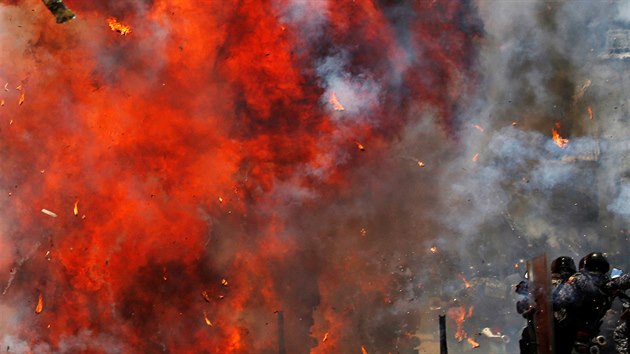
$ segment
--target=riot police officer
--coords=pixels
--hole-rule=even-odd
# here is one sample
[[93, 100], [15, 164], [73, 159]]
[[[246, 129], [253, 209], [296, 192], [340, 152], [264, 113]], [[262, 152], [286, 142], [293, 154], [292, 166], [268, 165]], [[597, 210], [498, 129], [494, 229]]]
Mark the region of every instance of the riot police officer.
[[579, 351], [587, 352], [592, 345], [594, 339], [598, 337], [602, 319], [611, 306], [613, 297], [605, 288], [610, 280], [607, 274], [610, 266], [604, 255], [600, 252], [593, 252], [584, 257], [584, 269], [569, 278], [558, 290], [553, 300], [554, 311], [566, 311], [566, 317], [560, 322], [565, 329], [560, 335], [560, 337], [556, 336], [556, 350], [557, 354], [570, 353], [570, 348], [575, 348]]

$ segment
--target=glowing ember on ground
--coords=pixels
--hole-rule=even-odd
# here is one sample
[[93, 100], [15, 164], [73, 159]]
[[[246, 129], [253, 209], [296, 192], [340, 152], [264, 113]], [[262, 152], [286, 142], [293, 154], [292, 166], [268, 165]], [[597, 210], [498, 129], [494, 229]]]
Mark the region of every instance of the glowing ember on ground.
[[562, 138], [556, 129], [556, 128], [559, 129], [561, 124], [557, 123], [556, 124], [554, 128], [552, 128], [552, 137], [555, 144], [559, 147], [563, 149], [566, 148], [569, 142], [569, 139]]
[[335, 93], [333, 92], [332, 91], [329, 102], [333, 107], [334, 110], [337, 111], [341, 111], [345, 110], [344, 106], [340, 103]]
[[480, 346], [478, 342], [477, 342], [473, 339], [469, 337], [468, 339], [467, 337], [467, 342], [470, 344], [472, 348], [478, 348]]
[[41, 291], [38, 296], [38, 300], [37, 304], [35, 308], [35, 312], [36, 314], [40, 314], [43, 310], [43, 297]]
[[49, 216], [57, 218], [57, 214], [47, 209], [41, 209], [41, 212]]
[[124, 25], [117, 20], [117, 19], [113, 17], [109, 17], [107, 21], [109, 26], [112, 30], [117, 32], [122, 35], [126, 35], [130, 33], [131, 31], [131, 27], [127, 25]]

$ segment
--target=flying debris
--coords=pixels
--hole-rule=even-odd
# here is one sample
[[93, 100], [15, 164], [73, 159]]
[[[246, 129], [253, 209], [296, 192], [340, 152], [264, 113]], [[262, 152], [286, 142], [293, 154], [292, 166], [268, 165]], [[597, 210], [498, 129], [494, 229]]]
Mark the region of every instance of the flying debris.
[[328, 340], [329, 334], [327, 331], [324, 335], [323, 340], [322, 338], [322, 342], [326, 342]]
[[109, 17], [107, 21], [109, 26], [112, 30], [117, 32], [121, 35], [128, 35], [131, 31], [131, 27], [127, 25], [124, 25], [117, 20], [117, 19], [113, 17]]
[[40, 314], [43, 310], [43, 297], [40, 291], [38, 298], [38, 301], [36, 306], [35, 311], [36, 314]]
[[73, 19], [77, 16], [64, 4], [62, 0], [42, 0], [46, 6], [51, 12], [55, 17], [57, 23], [64, 23]]
[[45, 209], [41, 209], [41, 212], [49, 216], [56, 218], [57, 216], [57, 214], [49, 210]]
[[78, 201], [79, 203], [78, 199], [74, 204], [73, 212], [75, 216], [78, 216]]
[[435, 254], [439, 252], [438, 251], [437, 245], [436, 247], [435, 245], [430, 248], [431, 253]]
[[18, 104], [21, 106], [24, 103], [25, 99], [25, 94], [22, 92], [20, 96]]
[[484, 132], [484, 129], [479, 125], [475, 124], [471, 126], [473, 126], [473, 128], [474, 128], [480, 131], [480, 132]]
[[425, 167], [425, 163], [421, 161], [419, 161], [417, 162], [419, 167]]
[[207, 292], [207, 291], [203, 290], [201, 294], [202, 294], [202, 296], [206, 302], [210, 303], [210, 298]]
[[477, 348], [481, 345], [479, 343], [474, 340], [474, 339], [469, 337], [468, 339], [467, 337], [467, 341], [472, 347], [473, 348]]
[[475, 162], [478, 160], [479, 154], [480, 153], [476, 153], [472, 158], [472, 161]]
[[588, 106], [587, 109], [589, 116], [589, 120], [592, 120], [593, 118], [593, 111], [591, 106]]
[[368, 354], [368, 353], [364, 346], [362, 346], [361, 349], [362, 354]]
[[357, 147], [360, 151], [365, 151], [365, 147], [361, 144], [359, 142], [355, 142], [355, 143]]
[[222, 279], [221, 283], [222, 285], [227, 287], [229, 284], [227, 280], [226, 279]]

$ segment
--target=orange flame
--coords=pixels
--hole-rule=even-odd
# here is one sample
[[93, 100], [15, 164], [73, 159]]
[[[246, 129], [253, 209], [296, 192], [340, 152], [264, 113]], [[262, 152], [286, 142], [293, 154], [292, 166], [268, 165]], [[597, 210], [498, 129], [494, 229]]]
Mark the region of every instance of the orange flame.
[[73, 212], [75, 216], [78, 216], [78, 201], [79, 203], [78, 199], [74, 204]]
[[330, 333], [326, 332], [322, 340], [322, 342], [326, 342], [328, 338], [329, 334]]
[[367, 350], [363, 347], [365, 346], [362, 346], [361, 349], [362, 354], [368, 354]]
[[24, 103], [25, 99], [25, 95], [23, 91], [20, 96], [18, 104], [21, 106]]
[[360, 143], [359, 142], [355, 142], [355, 143], [357, 147], [360, 151], [365, 151], [365, 147]]
[[552, 137], [555, 144], [559, 147], [563, 149], [568, 145], [569, 139], [562, 138], [556, 129], [556, 128], [560, 128], [560, 124], [558, 123], [557, 122], [555, 128], [552, 128]]
[[107, 19], [109, 27], [113, 30], [117, 32], [121, 35], [126, 35], [130, 33], [131, 31], [131, 27], [118, 22], [117, 18], [111, 17]]
[[332, 92], [330, 97], [329, 102], [333, 107], [334, 110], [337, 111], [344, 111], [345, 109], [345, 108], [339, 101], [335, 93], [333, 92]]
[[454, 320], [457, 326], [457, 329], [454, 335], [455, 339], [459, 342], [463, 341], [463, 339], [467, 338], [468, 334], [466, 332], [463, 328], [463, 323], [466, 317], [466, 309], [464, 305], [448, 309], [448, 314], [450, 318]]
[[478, 348], [480, 346], [478, 342], [477, 342], [473, 339], [469, 337], [467, 340], [467, 341], [472, 347], [473, 348]]
[[589, 119], [592, 120], [593, 118], [593, 111], [591, 106], [588, 106], [587, 109], [589, 115]]
[[35, 311], [36, 314], [40, 314], [43, 310], [43, 297], [40, 291], [38, 298], [38, 302], [36, 306]]

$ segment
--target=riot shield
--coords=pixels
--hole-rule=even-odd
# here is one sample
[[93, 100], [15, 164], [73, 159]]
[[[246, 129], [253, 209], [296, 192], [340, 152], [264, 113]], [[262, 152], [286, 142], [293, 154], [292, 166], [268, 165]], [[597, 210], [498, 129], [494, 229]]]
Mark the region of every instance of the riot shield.
[[528, 261], [527, 266], [529, 281], [528, 289], [529, 293], [530, 304], [536, 307], [536, 311], [534, 315], [535, 341], [538, 354], [552, 354], [554, 351], [552, 318], [553, 316], [550, 292], [551, 281], [549, 271], [546, 254], [544, 254]]

